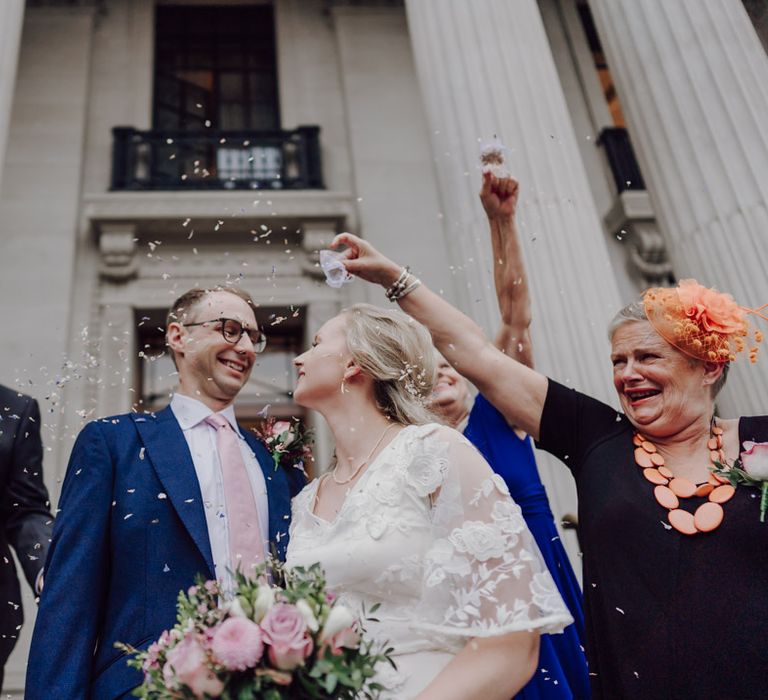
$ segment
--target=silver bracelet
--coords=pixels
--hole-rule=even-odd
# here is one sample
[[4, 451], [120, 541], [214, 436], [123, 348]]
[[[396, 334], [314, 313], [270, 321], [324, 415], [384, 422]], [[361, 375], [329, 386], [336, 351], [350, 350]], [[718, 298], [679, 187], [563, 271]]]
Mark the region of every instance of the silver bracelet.
[[390, 301], [395, 302], [403, 298], [421, 285], [421, 281], [413, 275], [409, 273], [400, 285], [396, 289], [390, 288], [387, 292], [387, 297]]
[[402, 299], [404, 297], [409, 294], [417, 288], [422, 284], [421, 280], [412, 276], [413, 280], [410, 285], [403, 290], [399, 295], [396, 300]]
[[396, 281], [386, 290], [385, 295], [390, 301], [394, 301], [407, 285], [407, 281], [410, 275], [410, 267], [405, 266]]

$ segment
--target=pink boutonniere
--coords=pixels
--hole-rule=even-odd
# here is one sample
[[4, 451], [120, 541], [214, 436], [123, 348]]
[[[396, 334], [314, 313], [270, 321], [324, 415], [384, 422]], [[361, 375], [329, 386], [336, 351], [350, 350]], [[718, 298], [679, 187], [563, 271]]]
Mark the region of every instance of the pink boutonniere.
[[746, 440], [743, 444], [744, 449], [731, 467], [718, 463], [717, 467], [713, 472], [725, 478], [735, 487], [742, 485], [757, 487], [761, 490], [760, 509], [760, 522], [765, 522], [765, 516], [768, 509], [768, 442], [758, 443]]
[[253, 430], [266, 446], [272, 457], [275, 470], [282, 466], [286, 468], [297, 468], [306, 474], [305, 467], [312, 458], [311, 447], [313, 440], [313, 432], [305, 428], [297, 417], [289, 420], [277, 420], [268, 416], [259, 427]]

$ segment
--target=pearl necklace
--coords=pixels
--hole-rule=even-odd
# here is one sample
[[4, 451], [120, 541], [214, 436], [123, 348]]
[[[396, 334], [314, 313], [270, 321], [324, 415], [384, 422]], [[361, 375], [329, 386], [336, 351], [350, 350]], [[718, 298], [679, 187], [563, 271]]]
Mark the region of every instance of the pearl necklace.
[[338, 465], [338, 463], [331, 472], [331, 477], [334, 482], [339, 485], [345, 485], [355, 479], [363, 467], [368, 463], [372, 456], [383, 440], [388, 431], [397, 425], [395, 424], [391, 424], [386, 427], [368, 455], [358, 466], [347, 479], [339, 480], [336, 476]]
[[[724, 515], [722, 504], [731, 499], [736, 491], [725, 478], [711, 472], [706, 482], [695, 484], [690, 480], [677, 477], [666, 467], [664, 458], [653, 443], [638, 433], [634, 433], [633, 438], [635, 463], [643, 470], [643, 476], [655, 486], [654, 495], [658, 503], [669, 511], [668, 518], [671, 527], [683, 534], [692, 535], [715, 530], [722, 522]], [[710, 451], [710, 461], [714, 466], [717, 461], [725, 465], [725, 456], [723, 451], [722, 428], [713, 425], [707, 445]], [[681, 498], [689, 498], [693, 496], [707, 497], [708, 501], [698, 507], [693, 514], [679, 507]]]

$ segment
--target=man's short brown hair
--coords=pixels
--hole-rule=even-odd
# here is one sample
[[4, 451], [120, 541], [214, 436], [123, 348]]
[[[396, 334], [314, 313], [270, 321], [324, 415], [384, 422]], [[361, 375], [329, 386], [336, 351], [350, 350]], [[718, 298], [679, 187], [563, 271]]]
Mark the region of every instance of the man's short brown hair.
[[[242, 288], [231, 286], [217, 286], [209, 288], [194, 288], [189, 290], [177, 298], [169, 310], [166, 319], [166, 333], [169, 326], [172, 322], [177, 322], [182, 324], [186, 321], [190, 320], [190, 314], [208, 294], [219, 292], [226, 292], [234, 295], [245, 301], [255, 312], [256, 306], [250, 294]], [[177, 366], [174, 352], [168, 345], [168, 350], [175, 366]]]

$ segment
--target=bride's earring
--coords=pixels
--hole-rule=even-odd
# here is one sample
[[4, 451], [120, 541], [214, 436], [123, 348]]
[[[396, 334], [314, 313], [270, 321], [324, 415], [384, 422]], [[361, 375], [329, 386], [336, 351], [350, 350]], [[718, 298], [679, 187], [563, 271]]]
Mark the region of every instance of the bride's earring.
[[341, 384], [341, 393], [344, 394], [346, 393], [345, 379], [342, 379]]

